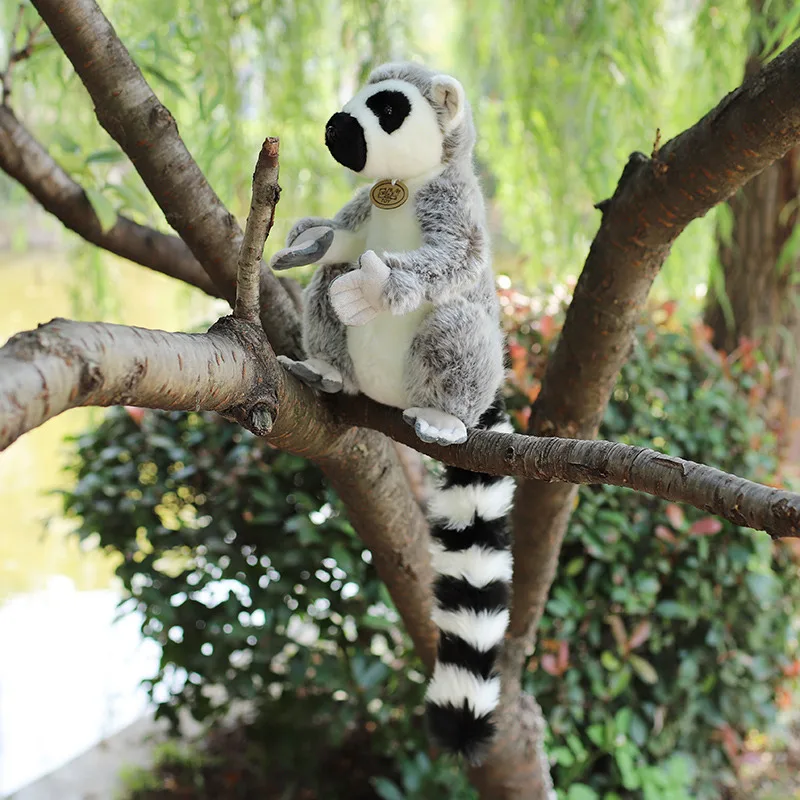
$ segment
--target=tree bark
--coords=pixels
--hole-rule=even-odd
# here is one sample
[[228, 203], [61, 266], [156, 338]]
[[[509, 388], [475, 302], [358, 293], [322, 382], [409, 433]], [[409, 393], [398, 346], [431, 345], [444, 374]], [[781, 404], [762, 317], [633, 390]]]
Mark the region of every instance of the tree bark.
[[132, 405], [169, 410], [212, 410], [247, 420], [253, 410], [263, 405], [274, 415], [283, 386], [283, 372], [267, 347], [260, 327], [226, 318], [218, 323], [206, 334], [184, 334], [102, 323], [80, 323], [59, 319], [13, 337], [0, 351], [0, 450], [23, 433], [70, 408], [85, 406]]
[[260, 320], [261, 270], [262, 257], [265, 244], [273, 225], [276, 206], [280, 196], [280, 187], [278, 183], [279, 169], [279, 138], [269, 136], [263, 143], [253, 174], [251, 204], [240, 249], [237, 272], [236, 295], [233, 314], [237, 318], [256, 323]]
[[[771, 368], [773, 382], [770, 388], [770, 397], [779, 405], [775, 417], [779, 419], [779, 447], [784, 455], [800, 456], [800, 438], [793, 422], [800, 418], [800, 287], [796, 280], [800, 266], [800, 246], [795, 245], [795, 254], [788, 253], [786, 247], [800, 220], [800, 148], [794, 148], [746, 185], [728, 201], [733, 221], [730, 238], [720, 236], [718, 252], [721, 271], [721, 286], [711, 282], [705, 314], [705, 323], [711, 328], [714, 347], [732, 353], [744, 338], [756, 343], [765, 355]], [[754, 55], [747, 60], [745, 75], [755, 74], [761, 66], [760, 59]]]

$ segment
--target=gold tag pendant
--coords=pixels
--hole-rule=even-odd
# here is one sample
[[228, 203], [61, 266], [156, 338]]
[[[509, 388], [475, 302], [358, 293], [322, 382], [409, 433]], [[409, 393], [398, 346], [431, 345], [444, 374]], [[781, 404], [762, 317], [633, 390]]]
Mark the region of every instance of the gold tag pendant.
[[408, 188], [399, 180], [393, 181], [385, 179], [376, 183], [372, 188], [370, 194], [371, 203], [381, 209], [394, 209], [403, 205], [408, 198]]

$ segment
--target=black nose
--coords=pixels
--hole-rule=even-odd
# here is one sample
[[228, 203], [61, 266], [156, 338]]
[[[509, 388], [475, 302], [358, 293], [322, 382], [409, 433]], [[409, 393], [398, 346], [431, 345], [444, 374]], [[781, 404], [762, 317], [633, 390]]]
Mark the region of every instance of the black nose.
[[363, 128], [356, 118], [345, 112], [337, 112], [327, 122], [325, 132], [325, 142], [333, 157], [341, 164], [359, 173], [364, 168], [367, 158], [367, 147]]

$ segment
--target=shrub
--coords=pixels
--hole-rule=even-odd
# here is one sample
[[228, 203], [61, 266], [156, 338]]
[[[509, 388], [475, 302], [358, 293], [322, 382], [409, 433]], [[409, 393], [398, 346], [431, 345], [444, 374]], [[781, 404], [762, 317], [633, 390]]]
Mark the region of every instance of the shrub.
[[[116, 571], [130, 597], [124, 607], [142, 613], [142, 633], [162, 646], [161, 669], [149, 684], [160, 715], [175, 723], [181, 707], [203, 722], [221, 719], [236, 701], [246, 701], [253, 723], [247, 727], [249, 741], [263, 745], [267, 773], [316, 794], [307, 797], [340, 797], [343, 784], [355, 796], [392, 798], [389, 782], [405, 785], [412, 799], [453, 786], [453, 798], [469, 796], [466, 782], [455, 767], [434, 768], [424, 754], [421, 708], [424, 678], [370, 559], [314, 465], [272, 448], [246, 432], [208, 415], [113, 409], [98, 428], [77, 438], [76, 485], [64, 498], [67, 511], [80, 519], [79, 534], [122, 556]], [[226, 738], [211, 742], [212, 753], [225, 746]], [[378, 796], [369, 779], [381, 775]], [[183, 766], [174, 774], [198, 777]], [[356, 761], [359, 765], [342, 773], [342, 764]], [[345, 783], [330, 783], [335, 774]]]
[[[331, 785], [335, 765], [356, 757], [361, 766], [345, 770], [356, 797], [421, 798], [441, 793], [456, 800], [474, 796], [452, 761], [430, 762], [420, 714], [423, 677], [387, 595], [339, 505], [313, 465], [274, 450], [243, 431], [205, 415], [112, 410], [98, 428], [76, 439], [75, 488], [64, 495], [65, 511], [78, 519], [78, 534], [122, 555], [117, 572], [130, 596], [127, 605], [143, 613], [143, 633], [163, 645], [162, 666], [151, 685], [160, 713], [174, 719], [180, 707], [209, 722], [227, 713], [233, 700], [247, 700], [251, 709], [250, 739], [265, 745], [265, 768], [283, 776], [286, 786], [310, 787], [311, 797], [339, 796]], [[775, 698], [797, 649], [793, 617], [800, 591], [789, 554], [762, 535], [622, 488], [582, 487], [539, 638], [539, 650], [525, 678], [551, 722], [549, 747], [556, 783], [570, 800], [629, 797], [660, 798], [717, 797], [719, 783], [730, 783], [746, 732], [770, 726], [775, 714]], [[774, 470], [772, 437], [759, 415], [760, 362], [755, 358], [726, 361], [709, 350], [701, 332], [684, 329], [661, 308], [661, 320], [644, 325], [604, 421], [602, 437], [650, 446], [763, 481]], [[558, 318], [519, 294], [504, 292], [512, 368], [508, 402], [519, 422], [535, 394]]]

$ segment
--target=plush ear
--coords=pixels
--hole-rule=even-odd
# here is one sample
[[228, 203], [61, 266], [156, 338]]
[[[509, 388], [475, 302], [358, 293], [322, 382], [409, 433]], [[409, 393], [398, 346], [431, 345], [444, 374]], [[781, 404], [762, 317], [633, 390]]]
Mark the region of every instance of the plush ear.
[[449, 75], [436, 75], [432, 81], [432, 97], [435, 104], [442, 107], [445, 111], [446, 127], [448, 131], [456, 127], [463, 119], [466, 101], [463, 87], [459, 81]]

